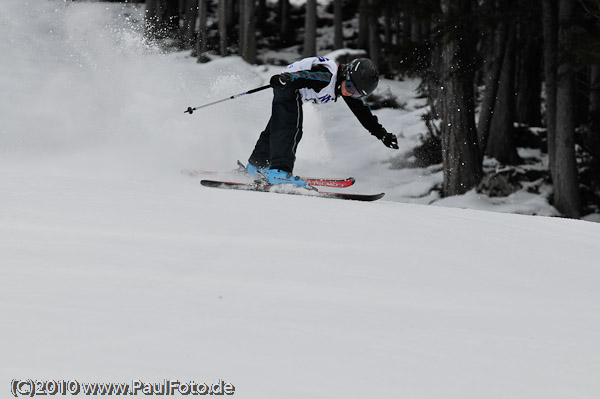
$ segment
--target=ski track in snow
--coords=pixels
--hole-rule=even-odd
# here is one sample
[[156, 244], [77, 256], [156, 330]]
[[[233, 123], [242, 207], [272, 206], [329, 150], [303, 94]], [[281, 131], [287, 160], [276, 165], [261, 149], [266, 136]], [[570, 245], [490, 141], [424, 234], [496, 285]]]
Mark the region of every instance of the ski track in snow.
[[[415, 82], [383, 82], [408, 103], [408, 111], [378, 110], [381, 122], [391, 131], [404, 133], [398, 154], [384, 147], [362, 130], [343, 103], [305, 108], [305, 136], [298, 151], [297, 174], [356, 176], [355, 192], [388, 192], [383, 201], [366, 203], [203, 188], [180, 169], [233, 169], [236, 158], [244, 161], [268, 119], [271, 96], [267, 91], [224, 103], [190, 116], [183, 110], [261, 85], [280, 67], [247, 65], [234, 56], [200, 65], [183, 53], [162, 55], [144, 41], [134, 27], [142, 11], [132, 5], [8, 0], [0, 11], [0, 121], [0, 319], [0, 382], [7, 391], [13, 378], [76, 379], [83, 381], [161, 381], [165, 378], [213, 382], [221, 378], [236, 385], [235, 397], [250, 398], [557, 398], [597, 398], [600, 394], [600, 319], [599, 224], [579, 221], [452, 208], [474, 206], [489, 209], [499, 206], [473, 193], [432, 206], [408, 203], [435, 200], [421, 197], [440, 179], [437, 170], [392, 170], [389, 160], [408, 151], [422, 131], [417, 100], [411, 100]], [[552, 214], [552, 208], [538, 198], [512, 198], [501, 212], [524, 211]]]

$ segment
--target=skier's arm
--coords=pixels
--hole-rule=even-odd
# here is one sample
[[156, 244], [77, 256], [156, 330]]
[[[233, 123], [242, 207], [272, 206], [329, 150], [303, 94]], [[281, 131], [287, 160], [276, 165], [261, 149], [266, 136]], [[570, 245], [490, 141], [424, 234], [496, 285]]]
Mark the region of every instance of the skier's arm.
[[378, 118], [372, 113], [370, 108], [360, 99], [354, 98], [347, 96], [342, 96], [347, 105], [357, 118], [364, 128], [368, 130], [371, 134], [383, 142], [387, 147], [391, 148], [398, 149], [397, 137], [393, 134], [388, 132], [378, 121]]
[[271, 86], [278, 88], [290, 89], [295, 90], [303, 88], [314, 89], [317, 93], [324, 88], [330, 83], [332, 76], [331, 72], [325, 67], [316, 66], [310, 70], [305, 70], [294, 72], [286, 72], [273, 76], [270, 81]]

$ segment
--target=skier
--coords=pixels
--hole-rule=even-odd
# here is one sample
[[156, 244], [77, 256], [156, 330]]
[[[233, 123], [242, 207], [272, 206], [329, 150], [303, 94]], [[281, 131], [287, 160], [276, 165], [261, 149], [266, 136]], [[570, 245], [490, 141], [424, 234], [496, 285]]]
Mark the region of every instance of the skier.
[[307, 186], [303, 180], [293, 175], [293, 171], [297, 146], [302, 137], [302, 125], [303, 119], [302, 102], [313, 102], [317, 104], [324, 104], [336, 100], [341, 95], [348, 106], [362, 125], [373, 135], [389, 148], [398, 149], [397, 137], [393, 133], [388, 133], [361, 98], [373, 92], [378, 84], [378, 69], [370, 59], [360, 58], [352, 60], [349, 64], [337, 66], [334, 61], [323, 57], [309, 57], [288, 65], [283, 73], [272, 76], [270, 81], [274, 94], [271, 117], [265, 129], [260, 136], [246, 166], [247, 173], [252, 176], [266, 178], [269, 184], [291, 184], [301, 187]]

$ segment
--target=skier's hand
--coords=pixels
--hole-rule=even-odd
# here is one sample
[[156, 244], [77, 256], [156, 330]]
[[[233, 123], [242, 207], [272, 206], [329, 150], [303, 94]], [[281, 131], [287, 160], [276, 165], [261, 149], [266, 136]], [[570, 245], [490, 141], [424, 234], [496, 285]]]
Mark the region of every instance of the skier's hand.
[[285, 88], [291, 80], [291, 76], [286, 73], [282, 73], [284, 74], [280, 74], [272, 76], [270, 80], [270, 85], [274, 88], [281, 88], [279, 89]]
[[386, 147], [394, 149], [399, 149], [397, 136], [391, 133], [387, 132], [385, 132], [380, 139]]

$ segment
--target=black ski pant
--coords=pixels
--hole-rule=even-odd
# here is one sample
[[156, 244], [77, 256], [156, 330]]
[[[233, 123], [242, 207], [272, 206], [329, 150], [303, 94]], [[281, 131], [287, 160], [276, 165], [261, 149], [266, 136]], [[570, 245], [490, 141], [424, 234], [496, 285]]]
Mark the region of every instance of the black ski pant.
[[295, 90], [273, 88], [274, 94], [272, 105], [272, 112], [271, 117], [265, 129], [261, 134], [248, 161], [253, 165], [260, 168], [267, 167], [275, 169], [280, 169], [289, 172], [293, 171], [296, 155], [296, 149], [302, 137], [302, 125], [303, 121], [302, 102], [299, 91]]

